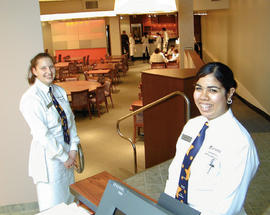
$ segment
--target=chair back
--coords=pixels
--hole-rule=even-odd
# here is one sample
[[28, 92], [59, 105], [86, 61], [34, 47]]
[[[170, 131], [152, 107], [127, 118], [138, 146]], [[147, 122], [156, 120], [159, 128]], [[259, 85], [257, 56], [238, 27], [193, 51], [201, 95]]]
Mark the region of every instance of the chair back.
[[69, 73], [74, 73], [72, 74], [76, 73], [75, 74], [79, 72], [79, 70], [75, 63], [69, 63], [68, 67]]
[[62, 62], [62, 55], [60, 53], [58, 56], [58, 62]]
[[91, 56], [87, 55], [86, 61], [86, 65], [89, 65], [89, 57]]
[[59, 73], [58, 78], [60, 81], [64, 81], [69, 75], [64, 68], [61, 67], [59, 70]]
[[[143, 127], [143, 112], [141, 112], [135, 115], [134, 116], [134, 122], [137, 127]], [[133, 105], [132, 106], [132, 110], [135, 111], [140, 108], [141, 108], [141, 106]]]
[[171, 61], [173, 62], [168, 62], [166, 65], [167, 68], [179, 68], [179, 63], [176, 62], [178, 61]]
[[109, 94], [107, 95], [110, 95], [112, 90], [112, 84], [111, 80], [105, 80], [104, 86], [104, 90]]
[[96, 101], [99, 105], [100, 104], [104, 102], [107, 101], [105, 96], [105, 92], [104, 94], [105, 87], [103, 86], [99, 86], [98, 88], [97, 86], [95, 93], [96, 93], [95, 98], [96, 96]]
[[86, 89], [84, 90], [75, 92], [71, 92], [71, 105], [72, 109], [80, 110], [88, 107], [89, 101], [89, 93], [88, 89]]
[[83, 56], [83, 66], [87, 65], [86, 64], [86, 56]]
[[86, 81], [87, 79], [88, 81], [88, 76], [87, 71], [84, 71], [83, 73]]
[[166, 64], [163, 62], [152, 62], [151, 65], [151, 69], [157, 69], [166, 68]]
[[65, 62], [70, 62], [70, 55], [68, 55], [64, 57], [63, 58]]

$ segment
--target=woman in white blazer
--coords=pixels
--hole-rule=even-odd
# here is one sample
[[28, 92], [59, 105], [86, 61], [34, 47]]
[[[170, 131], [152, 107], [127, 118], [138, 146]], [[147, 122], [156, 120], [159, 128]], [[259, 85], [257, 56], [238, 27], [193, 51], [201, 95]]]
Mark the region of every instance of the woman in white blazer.
[[[188, 121], [184, 127], [176, 145], [176, 154], [169, 168], [169, 175], [165, 189], [165, 193], [185, 203], [201, 212], [201, 215], [245, 215], [244, 203], [248, 187], [258, 168], [259, 161], [255, 145], [251, 137], [247, 131], [234, 116], [230, 108], [232, 101], [232, 97], [237, 86], [230, 68], [221, 63], [212, 62], [205, 65], [200, 69], [197, 75], [193, 97], [196, 105], [202, 115]], [[192, 147], [190, 147], [201, 129], [207, 121], [209, 127], [205, 130], [205, 137], [200, 149], [193, 158], [190, 166], [183, 167], [185, 158], [192, 152]], [[188, 185], [179, 181], [181, 171], [181, 180], [188, 181]], [[184, 172], [181, 168], [187, 168]]]
[[[74, 183], [74, 175], [73, 168], [76, 163], [76, 157], [77, 145], [80, 141], [77, 134], [74, 116], [70, 107], [67, 95], [63, 88], [53, 84], [55, 74], [55, 70], [52, 58], [48, 53], [40, 53], [31, 60], [28, 76], [28, 81], [30, 86], [23, 95], [20, 102], [20, 110], [30, 128], [32, 137], [33, 137], [30, 149], [29, 162], [29, 175], [33, 178], [34, 184], [36, 184], [39, 207], [40, 211], [45, 210], [58, 204], [64, 202], [68, 204], [73, 202], [74, 198], [69, 189], [69, 185]], [[52, 97], [51, 92], [63, 110], [67, 121], [67, 132], [65, 133], [69, 138], [64, 139], [64, 130], [61, 123], [62, 119], [52, 101]]]

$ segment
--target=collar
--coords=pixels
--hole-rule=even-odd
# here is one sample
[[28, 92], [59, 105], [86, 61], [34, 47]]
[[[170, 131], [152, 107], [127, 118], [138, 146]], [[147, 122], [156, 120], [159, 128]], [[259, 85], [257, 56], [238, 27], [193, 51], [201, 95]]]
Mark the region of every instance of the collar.
[[225, 113], [218, 117], [214, 119], [208, 121], [209, 123], [209, 128], [210, 126], [212, 127], [216, 126], [214, 125], [222, 124], [226, 121], [233, 116], [232, 110], [229, 108]]
[[49, 92], [49, 87], [53, 85], [51, 83], [50, 86], [48, 86], [40, 81], [40, 80], [36, 78], [35, 83], [36, 86], [42, 91], [46, 94]]

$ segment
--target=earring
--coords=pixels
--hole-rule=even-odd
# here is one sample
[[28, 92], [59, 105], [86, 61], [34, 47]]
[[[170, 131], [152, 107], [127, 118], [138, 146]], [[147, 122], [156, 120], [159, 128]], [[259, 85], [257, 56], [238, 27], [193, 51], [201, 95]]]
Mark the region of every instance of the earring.
[[228, 97], [227, 104], [231, 105], [232, 104], [232, 100], [233, 99], [229, 98]]

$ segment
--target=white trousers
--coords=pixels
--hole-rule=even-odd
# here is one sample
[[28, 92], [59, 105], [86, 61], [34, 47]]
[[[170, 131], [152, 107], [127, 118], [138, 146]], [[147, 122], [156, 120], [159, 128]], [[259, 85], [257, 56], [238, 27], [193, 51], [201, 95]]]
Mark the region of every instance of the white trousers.
[[70, 184], [74, 183], [74, 172], [73, 168], [67, 169], [62, 162], [56, 159], [46, 159], [48, 176], [48, 181], [50, 182], [38, 182], [36, 185], [38, 201], [40, 211], [43, 211], [63, 202], [67, 204], [71, 204], [74, 200], [74, 196], [70, 193], [69, 186]]
[[63, 203], [69, 204], [73, 202], [74, 201], [74, 197], [70, 192], [69, 188], [69, 184], [65, 184], [61, 183], [61, 184], [56, 183], [54, 184], [40, 182], [36, 184], [38, 200], [39, 208], [40, 211], [43, 211], [59, 204], [65, 202]]

